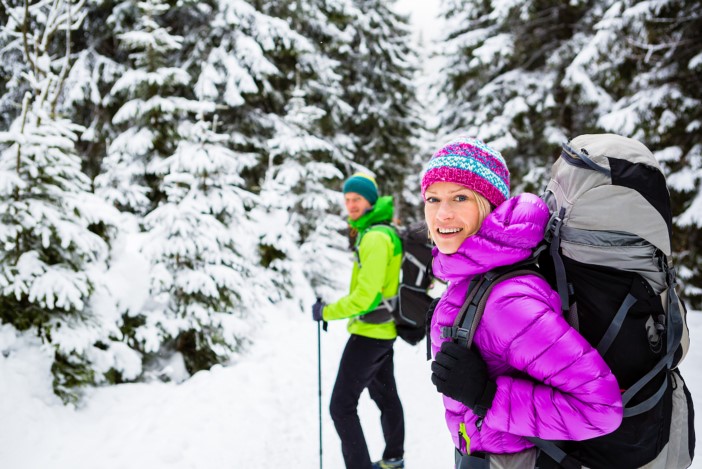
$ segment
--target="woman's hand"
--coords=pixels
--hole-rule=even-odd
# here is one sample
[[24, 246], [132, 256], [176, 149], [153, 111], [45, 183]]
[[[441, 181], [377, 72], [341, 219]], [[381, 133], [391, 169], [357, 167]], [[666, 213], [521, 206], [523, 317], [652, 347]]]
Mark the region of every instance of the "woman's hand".
[[496, 391], [496, 384], [489, 380], [486, 365], [482, 358], [476, 353], [470, 349], [453, 342], [448, 341], [443, 343], [441, 349], [437, 354], [431, 366], [432, 372], [432, 382], [439, 392], [468, 406], [476, 415], [484, 416], [491, 405]]

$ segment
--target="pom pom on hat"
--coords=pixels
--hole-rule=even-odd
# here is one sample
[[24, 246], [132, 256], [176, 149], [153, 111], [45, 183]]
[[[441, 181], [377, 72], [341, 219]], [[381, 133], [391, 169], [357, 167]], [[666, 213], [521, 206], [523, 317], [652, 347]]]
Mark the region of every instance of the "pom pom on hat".
[[510, 175], [504, 159], [498, 151], [490, 147], [480, 140], [466, 137], [460, 137], [446, 144], [434, 154], [426, 166], [421, 184], [422, 196], [430, 185], [436, 182], [452, 182], [466, 187], [485, 197], [492, 205], [496, 207], [509, 198], [510, 186]]
[[370, 175], [363, 173], [356, 173], [348, 178], [343, 185], [343, 193], [345, 194], [351, 192], [359, 194], [367, 200], [372, 205], [374, 205], [378, 198], [378, 188], [375, 179]]

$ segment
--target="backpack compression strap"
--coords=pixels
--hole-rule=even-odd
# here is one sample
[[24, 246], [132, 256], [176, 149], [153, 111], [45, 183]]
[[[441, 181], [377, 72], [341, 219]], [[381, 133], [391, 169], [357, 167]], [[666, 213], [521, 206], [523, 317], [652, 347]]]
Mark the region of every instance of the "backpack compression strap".
[[627, 403], [664, 368], [670, 370], [672, 366], [675, 354], [681, 341], [683, 332], [682, 313], [679, 306], [678, 296], [675, 289], [676, 283], [675, 268], [666, 268], [668, 289], [667, 302], [666, 355], [645, 375], [623, 393], [622, 400], [624, 407], [624, 417], [634, 416], [648, 411], [656, 405], [663, 395], [668, 385], [668, 378], [665, 379], [657, 392], [644, 401], [632, 407], [626, 407]]
[[557, 291], [561, 300], [561, 308], [564, 313], [568, 313], [570, 308], [569, 297], [569, 291], [565, 266], [560, 254], [561, 230], [564, 221], [565, 213], [565, 209], [563, 206], [557, 216], [555, 212], [550, 219], [546, 234], [550, 239], [548, 239], [549, 245], [549, 253], [553, 263], [556, 277]]
[[[638, 415], [651, 409], [657, 404], [665, 392], [669, 381], [665, 379], [657, 391], [652, 395], [642, 402], [632, 407], [626, 407], [629, 401], [646, 385], [664, 369], [670, 369], [676, 352], [682, 337], [682, 316], [675, 287], [676, 282], [674, 269], [667, 269], [666, 280], [668, 287], [668, 303], [666, 319], [666, 334], [667, 340], [666, 353], [653, 368], [624, 392], [622, 396], [622, 400], [624, 407], [624, 417], [628, 417]], [[627, 314], [630, 309], [637, 301], [637, 294], [636, 287], [637, 283], [633, 283], [632, 287], [619, 308], [596, 348], [600, 355], [604, 357], [614, 341], [622, 327]]]
[[[670, 370], [676, 352], [682, 338], [682, 316], [675, 287], [676, 283], [674, 268], [666, 268], [666, 279], [668, 287], [667, 329], [666, 333], [667, 339], [666, 355], [645, 375], [630, 387], [622, 396], [624, 408], [624, 417], [628, 417], [641, 414], [653, 408], [664, 394], [668, 384], [667, 378], [655, 393], [644, 401], [632, 407], [626, 407], [627, 403], [647, 384], [659, 373], [665, 368]], [[562, 207], [557, 217], [552, 215], [546, 235], [550, 237], [550, 244], [549, 253], [553, 261], [558, 291], [564, 313], [568, 313], [570, 309], [569, 300], [570, 291], [564, 264], [559, 251], [561, 238], [561, 230], [566, 209]], [[616, 338], [630, 309], [638, 300], [631, 290], [620, 306], [613, 319], [597, 346], [597, 350], [603, 358]], [[584, 162], [592, 161], [580, 154], [580, 156]]]

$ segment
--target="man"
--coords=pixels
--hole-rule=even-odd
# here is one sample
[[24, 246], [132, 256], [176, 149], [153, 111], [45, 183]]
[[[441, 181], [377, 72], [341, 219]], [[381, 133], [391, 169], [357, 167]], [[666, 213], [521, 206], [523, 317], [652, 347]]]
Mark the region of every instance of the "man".
[[[313, 320], [326, 320], [349, 319], [347, 329], [351, 335], [342, 356], [336, 381], [331, 397], [330, 412], [342, 445], [342, 451], [347, 469], [373, 469], [404, 468], [404, 419], [402, 406], [397, 391], [393, 368], [393, 347], [397, 334], [387, 300], [397, 295], [402, 255], [401, 243], [395, 231], [389, 225], [393, 215], [392, 196], [378, 197], [377, 184], [371, 176], [358, 172], [345, 181], [343, 188], [349, 224], [358, 233], [354, 248], [356, 254], [352, 274], [349, 294], [329, 305], [319, 302], [313, 306]], [[357, 411], [359, 398], [365, 387], [381, 412], [381, 423], [386, 446], [381, 460], [372, 464]]]

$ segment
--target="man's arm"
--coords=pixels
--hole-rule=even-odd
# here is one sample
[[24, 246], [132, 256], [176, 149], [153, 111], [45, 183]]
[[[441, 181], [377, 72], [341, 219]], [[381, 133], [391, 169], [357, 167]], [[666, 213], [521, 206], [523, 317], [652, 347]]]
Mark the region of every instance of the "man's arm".
[[382, 292], [385, 281], [389, 261], [392, 254], [392, 243], [387, 234], [379, 231], [370, 231], [364, 235], [359, 246], [360, 267], [358, 271], [356, 281], [349, 294], [343, 297], [336, 302], [325, 306], [323, 313], [324, 320], [333, 320], [347, 318], [364, 314], [374, 310], [380, 303], [382, 299]]

